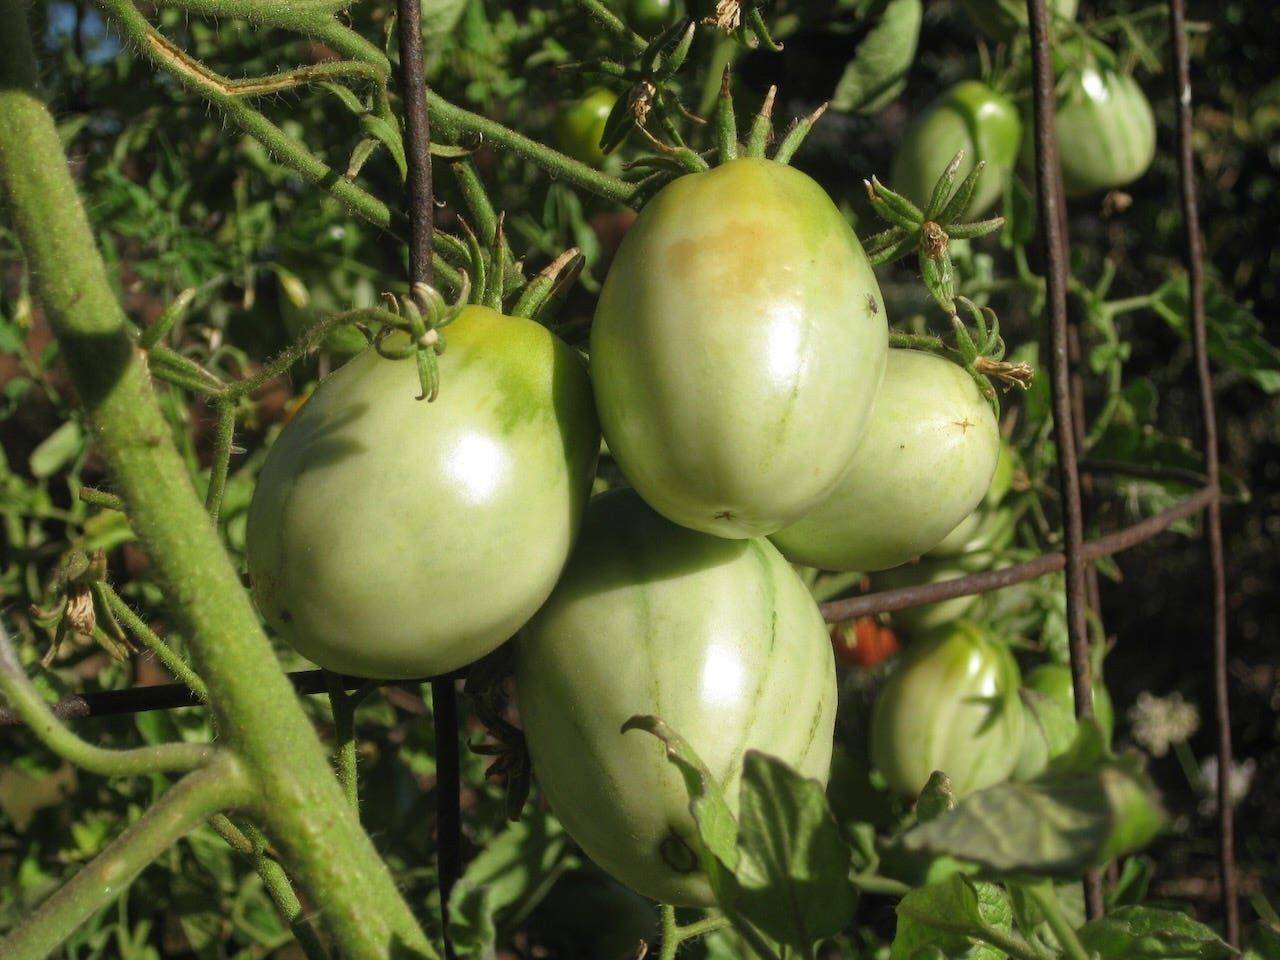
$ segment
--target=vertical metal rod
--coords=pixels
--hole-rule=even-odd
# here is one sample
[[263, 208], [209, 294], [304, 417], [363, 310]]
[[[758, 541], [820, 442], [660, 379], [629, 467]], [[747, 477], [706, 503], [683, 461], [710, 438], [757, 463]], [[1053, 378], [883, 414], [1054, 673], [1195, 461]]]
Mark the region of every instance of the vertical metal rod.
[[[1093, 706], [1087, 622], [1087, 581], [1083, 547], [1083, 517], [1077, 452], [1073, 424], [1067, 314], [1068, 244], [1064, 197], [1055, 132], [1055, 86], [1052, 63], [1050, 27], [1045, 0], [1027, 0], [1033, 70], [1033, 95], [1039, 225], [1044, 239], [1052, 404], [1062, 506], [1068, 633], [1077, 717], [1093, 717]], [[1091, 919], [1103, 915], [1101, 875], [1093, 870], [1085, 880], [1086, 913]]]
[[433, 283], [432, 248], [434, 227], [434, 205], [430, 149], [430, 129], [428, 116], [419, 0], [397, 0], [397, 25], [406, 140], [407, 182], [410, 206], [409, 215], [411, 229], [409, 271], [411, 283]]
[[[410, 230], [409, 272], [411, 284], [433, 282], [434, 203], [430, 151], [430, 134], [419, 0], [397, 0], [397, 28], [405, 128]], [[437, 757], [437, 864], [445, 956], [451, 960], [456, 955], [449, 937], [449, 903], [452, 890], [461, 873], [460, 761], [456, 690], [452, 676], [431, 681], [432, 705]]]
[[1230, 790], [1232, 752], [1227, 665], [1227, 627], [1225, 570], [1219, 479], [1218, 438], [1212, 376], [1208, 354], [1204, 300], [1203, 252], [1197, 205], [1189, 56], [1186, 33], [1184, 0], [1172, 0], [1169, 9], [1175, 68], [1175, 95], [1178, 137], [1177, 145], [1181, 195], [1187, 243], [1189, 319], [1199, 384], [1207, 485], [1216, 493], [1207, 506], [1205, 536], [1212, 581], [1212, 645], [1219, 766], [1217, 792], [1219, 812], [1219, 866], [1225, 938], [1233, 948], [1241, 945], [1237, 879], [1234, 854], [1234, 824]]

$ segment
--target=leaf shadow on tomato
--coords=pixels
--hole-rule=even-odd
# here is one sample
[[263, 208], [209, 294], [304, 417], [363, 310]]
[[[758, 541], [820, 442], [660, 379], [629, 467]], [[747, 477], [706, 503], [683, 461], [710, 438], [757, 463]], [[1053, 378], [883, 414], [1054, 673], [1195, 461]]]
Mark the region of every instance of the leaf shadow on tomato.
[[301, 472], [330, 466], [361, 453], [366, 449], [365, 445], [344, 437], [340, 438], [333, 435], [343, 431], [347, 425], [364, 417], [369, 406], [366, 402], [343, 407], [335, 415], [316, 417], [296, 416], [284, 429], [290, 433], [289, 442], [305, 451]]
[[[730, 563], [750, 547], [749, 540], [729, 540], [686, 528], [664, 518], [649, 506], [633, 488], [625, 487], [607, 491], [594, 498], [587, 510], [578, 545], [569, 566], [581, 565], [593, 573], [582, 581], [585, 589], [577, 593], [580, 597], [606, 593], [615, 588], [676, 580]], [[619, 556], [626, 562], [615, 562]]]

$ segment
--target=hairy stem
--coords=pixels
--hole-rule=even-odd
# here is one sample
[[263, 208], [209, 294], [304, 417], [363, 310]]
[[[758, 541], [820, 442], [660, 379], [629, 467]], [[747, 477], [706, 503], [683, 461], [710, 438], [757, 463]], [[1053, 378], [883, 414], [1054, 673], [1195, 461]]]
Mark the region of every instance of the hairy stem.
[[36, 294], [54, 331], [98, 447], [140, 541], [149, 556], [178, 627], [188, 638], [195, 669], [206, 681], [222, 748], [233, 752], [253, 784], [250, 810], [325, 921], [337, 952], [345, 957], [438, 957], [332, 776], [325, 752], [278, 663], [250, 601], [178, 453], [149, 378], [144, 353], [134, 346], [67, 166], [55, 125], [38, 88], [38, 72], [21, 0], [0, 0], [0, 195], [29, 264]]
[[18, 925], [0, 945], [0, 953], [9, 960], [42, 960], [52, 954], [69, 931], [118, 898], [139, 873], [177, 841], [221, 811], [243, 804], [252, 788], [235, 758], [222, 752], [207, 766], [190, 774], [166, 791], [141, 817]]

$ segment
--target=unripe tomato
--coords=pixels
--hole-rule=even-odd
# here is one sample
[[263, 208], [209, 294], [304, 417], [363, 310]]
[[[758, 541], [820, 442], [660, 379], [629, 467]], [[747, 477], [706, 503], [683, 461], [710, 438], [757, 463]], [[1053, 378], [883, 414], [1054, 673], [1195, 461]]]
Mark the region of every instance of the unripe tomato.
[[[997, 41], [1007, 41], [1015, 34], [1028, 29], [1028, 15], [1025, 0], [961, 0], [961, 5], [975, 26], [990, 39]], [[1077, 16], [1078, 0], [1050, 0], [1048, 7], [1051, 15], [1059, 19], [1072, 20]]]
[[641, 731], [620, 732], [634, 714], [661, 716], [698, 753], [736, 812], [743, 753], [753, 748], [778, 757], [805, 776], [826, 782], [832, 746], [837, 687], [831, 645], [818, 608], [795, 571], [766, 539], [720, 539], [673, 524], [658, 515], [628, 488], [599, 496], [590, 503], [578, 544], [554, 594], [520, 634], [516, 647], [516, 692], [535, 776], [553, 810], [573, 838], [596, 863], [636, 891], [666, 903], [707, 906], [714, 900], [701, 868], [686, 786], [658, 740]]
[[1002, 442], [994, 473], [986, 494], [976, 509], [926, 554], [930, 557], [951, 557], [986, 550], [998, 549], [1007, 545], [1012, 538], [1015, 519], [1010, 511], [999, 506], [1011, 487], [1017, 467], [1017, 456], [1006, 442]]
[[890, 186], [924, 209], [928, 203], [937, 180], [958, 151], [964, 149], [965, 155], [957, 171], [956, 184], [964, 179], [979, 161], [987, 162], [967, 207], [968, 216], [979, 217], [1000, 199], [1018, 158], [1022, 135], [1022, 122], [1012, 101], [980, 81], [968, 80], [949, 88], [927, 105], [908, 127], [894, 157]]
[[[1153, 110], [1144, 92], [1132, 76], [1100, 65], [1092, 60], [1073, 73], [1058, 101], [1054, 124], [1064, 187], [1068, 195], [1077, 196], [1124, 186], [1144, 175], [1154, 159], [1156, 147], [1156, 128]], [[1022, 149], [1023, 164], [1030, 166], [1034, 158], [1034, 143], [1029, 123]]]
[[949, 776], [957, 798], [1007, 779], [1013, 769], [1021, 743], [1024, 720], [1018, 696], [1020, 677], [1018, 667], [1008, 647], [978, 625], [961, 621], [946, 630], [914, 640], [904, 651], [901, 663], [880, 692], [872, 712], [870, 732], [870, 758], [892, 790], [906, 797], [916, 797], [934, 770], [941, 770]]
[[630, 482], [656, 510], [680, 524], [726, 537], [763, 536], [799, 519], [834, 488], [863, 434], [885, 364], [888, 328], [878, 286], [862, 247], [838, 209], [816, 182], [790, 166], [755, 158], [739, 158], [706, 172], [684, 175], [664, 188], [644, 207], [622, 243], [602, 288], [591, 335], [591, 368], [601, 422], [610, 449]]
[[[1075, 716], [1073, 681], [1070, 668], [1066, 665], [1057, 663], [1045, 663], [1037, 666], [1026, 675], [1023, 682], [1024, 687], [1050, 697]], [[1092, 682], [1094, 715], [1102, 729], [1106, 742], [1110, 743], [1114, 730], [1114, 711], [1109, 692], [1096, 675]]]
[[601, 147], [601, 140], [605, 130], [606, 122], [617, 100], [616, 94], [607, 89], [598, 87], [590, 90], [581, 98], [565, 105], [557, 116], [555, 130], [558, 145], [563, 152], [584, 163], [600, 167], [607, 157]]
[[644, 36], [652, 36], [672, 25], [682, 16], [682, 3], [678, 0], [625, 0], [621, 5], [623, 18], [632, 29]]
[[569, 554], [591, 486], [599, 440], [585, 368], [578, 355], [539, 324], [468, 306], [444, 331], [448, 347], [439, 359], [440, 393], [434, 402], [414, 400], [420, 391], [414, 361], [390, 361], [368, 349], [323, 381], [278, 437], [261, 471], [248, 519], [247, 558], [255, 598], [268, 624], [300, 653], [327, 669], [365, 677], [411, 678], [444, 673], [477, 659], [513, 635], [550, 593]]
[[794, 524], [774, 533], [771, 538], [789, 560], [825, 569], [875, 571], [903, 564], [933, 547], [974, 510], [987, 492], [999, 457], [1000, 435], [993, 410], [968, 371], [947, 359], [921, 351], [890, 349], [884, 379], [873, 408], [868, 428], [843, 477], [825, 500]]

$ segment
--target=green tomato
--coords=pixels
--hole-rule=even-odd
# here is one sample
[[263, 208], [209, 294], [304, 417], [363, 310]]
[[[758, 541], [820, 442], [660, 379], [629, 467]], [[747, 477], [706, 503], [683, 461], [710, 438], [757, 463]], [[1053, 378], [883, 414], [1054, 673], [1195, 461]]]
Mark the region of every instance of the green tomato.
[[1012, 512], [999, 506], [1011, 487], [1017, 467], [1017, 456], [1007, 442], [1002, 441], [994, 473], [989, 487], [981, 503], [942, 540], [927, 552], [928, 557], [950, 557], [1000, 548], [1008, 545], [1012, 538], [1014, 519]]
[[948, 775], [957, 798], [1008, 779], [1017, 759], [1023, 731], [1023, 715], [1018, 696], [1020, 681], [1018, 666], [1007, 646], [978, 625], [961, 621], [946, 630], [920, 638], [909, 644], [896, 671], [888, 678], [873, 707], [870, 730], [870, 758], [892, 790], [906, 797], [917, 797], [933, 771], [941, 770]]
[[[999, 42], [1008, 41], [1014, 34], [1027, 31], [1029, 22], [1025, 0], [961, 0], [961, 5], [976, 27], [989, 38]], [[1050, 0], [1048, 5], [1051, 15], [1061, 20], [1075, 20], [1079, 0]]]
[[610, 90], [598, 87], [590, 90], [581, 98], [564, 106], [557, 117], [555, 131], [558, 145], [563, 152], [584, 163], [601, 167], [607, 156], [600, 146], [608, 118], [617, 101], [617, 96]]
[[[1046, 663], [1037, 666], [1027, 674], [1023, 684], [1026, 688], [1048, 696], [1075, 715], [1073, 681], [1070, 668], [1064, 664]], [[1110, 744], [1114, 729], [1114, 711], [1109, 692], [1096, 675], [1092, 682], [1095, 718], [1103, 730], [1106, 742]]]
[[535, 776], [553, 811], [591, 860], [639, 893], [671, 904], [709, 906], [714, 899], [703, 871], [685, 783], [659, 740], [641, 731], [620, 732], [633, 715], [658, 715], [696, 751], [736, 812], [744, 751], [753, 748], [780, 758], [804, 776], [826, 782], [829, 771], [836, 701], [835, 667], [827, 628], [810, 594], [794, 570], [766, 539], [722, 539], [675, 525], [658, 515], [629, 488], [600, 495], [589, 504], [580, 539], [557, 590], [521, 633], [516, 645], [516, 692]]
[[887, 325], [879, 288], [863, 249], [839, 210], [816, 182], [788, 165], [742, 157], [711, 170], [679, 177], [650, 200], [626, 235], [604, 283], [591, 334], [591, 370], [601, 422], [610, 450], [637, 491], [664, 516], [692, 528], [730, 538], [766, 535], [800, 518], [830, 493], [848, 465], [867, 424], [887, 355]]
[[1000, 435], [993, 410], [966, 369], [940, 356], [920, 351], [894, 349], [889, 351], [884, 379], [873, 408], [869, 426], [841, 481], [826, 499], [796, 523], [771, 535], [774, 543], [791, 561], [827, 569], [874, 571], [897, 566], [923, 554], [938, 543], [976, 508], [988, 491], [1000, 451]]
[[439, 359], [440, 393], [434, 402], [420, 401], [416, 365], [412, 360], [390, 361], [367, 349], [323, 381], [278, 437], [261, 470], [248, 519], [247, 558], [254, 596], [270, 627], [300, 653], [329, 670], [366, 677], [412, 678], [445, 673], [478, 659], [514, 634], [548, 596], [567, 560], [592, 483], [599, 440], [586, 370], [579, 356], [542, 326], [481, 307], [468, 307], [443, 331], [448, 347]]
[[[1059, 97], [1055, 117], [1055, 130], [1064, 188], [1070, 196], [1079, 196], [1125, 186], [1142, 176], [1152, 164], [1156, 149], [1156, 124], [1151, 104], [1134, 77], [1090, 61], [1071, 73]], [[1035, 160], [1033, 136], [1029, 124], [1022, 148], [1022, 164], [1029, 169]]]
[[678, 0], [626, 0], [622, 4], [622, 13], [625, 20], [632, 29], [643, 36], [653, 36], [675, 23], [682, 15], [682, 3]]
[[978, 217], [999, 201], [1018, 158], [1022, 135], [1022, 122], [1012, 101], [980, 81], [968, 80], [953, 86], [929, 103], [907, 128], [894, 158], [890, 186], [924, 209], [928, 205], [936, 182], [959, 150], [966, 152], [957, 171], [956, 184], [962, 181], [980, 160], [986, 162], [967, 209], [967, 216]]

